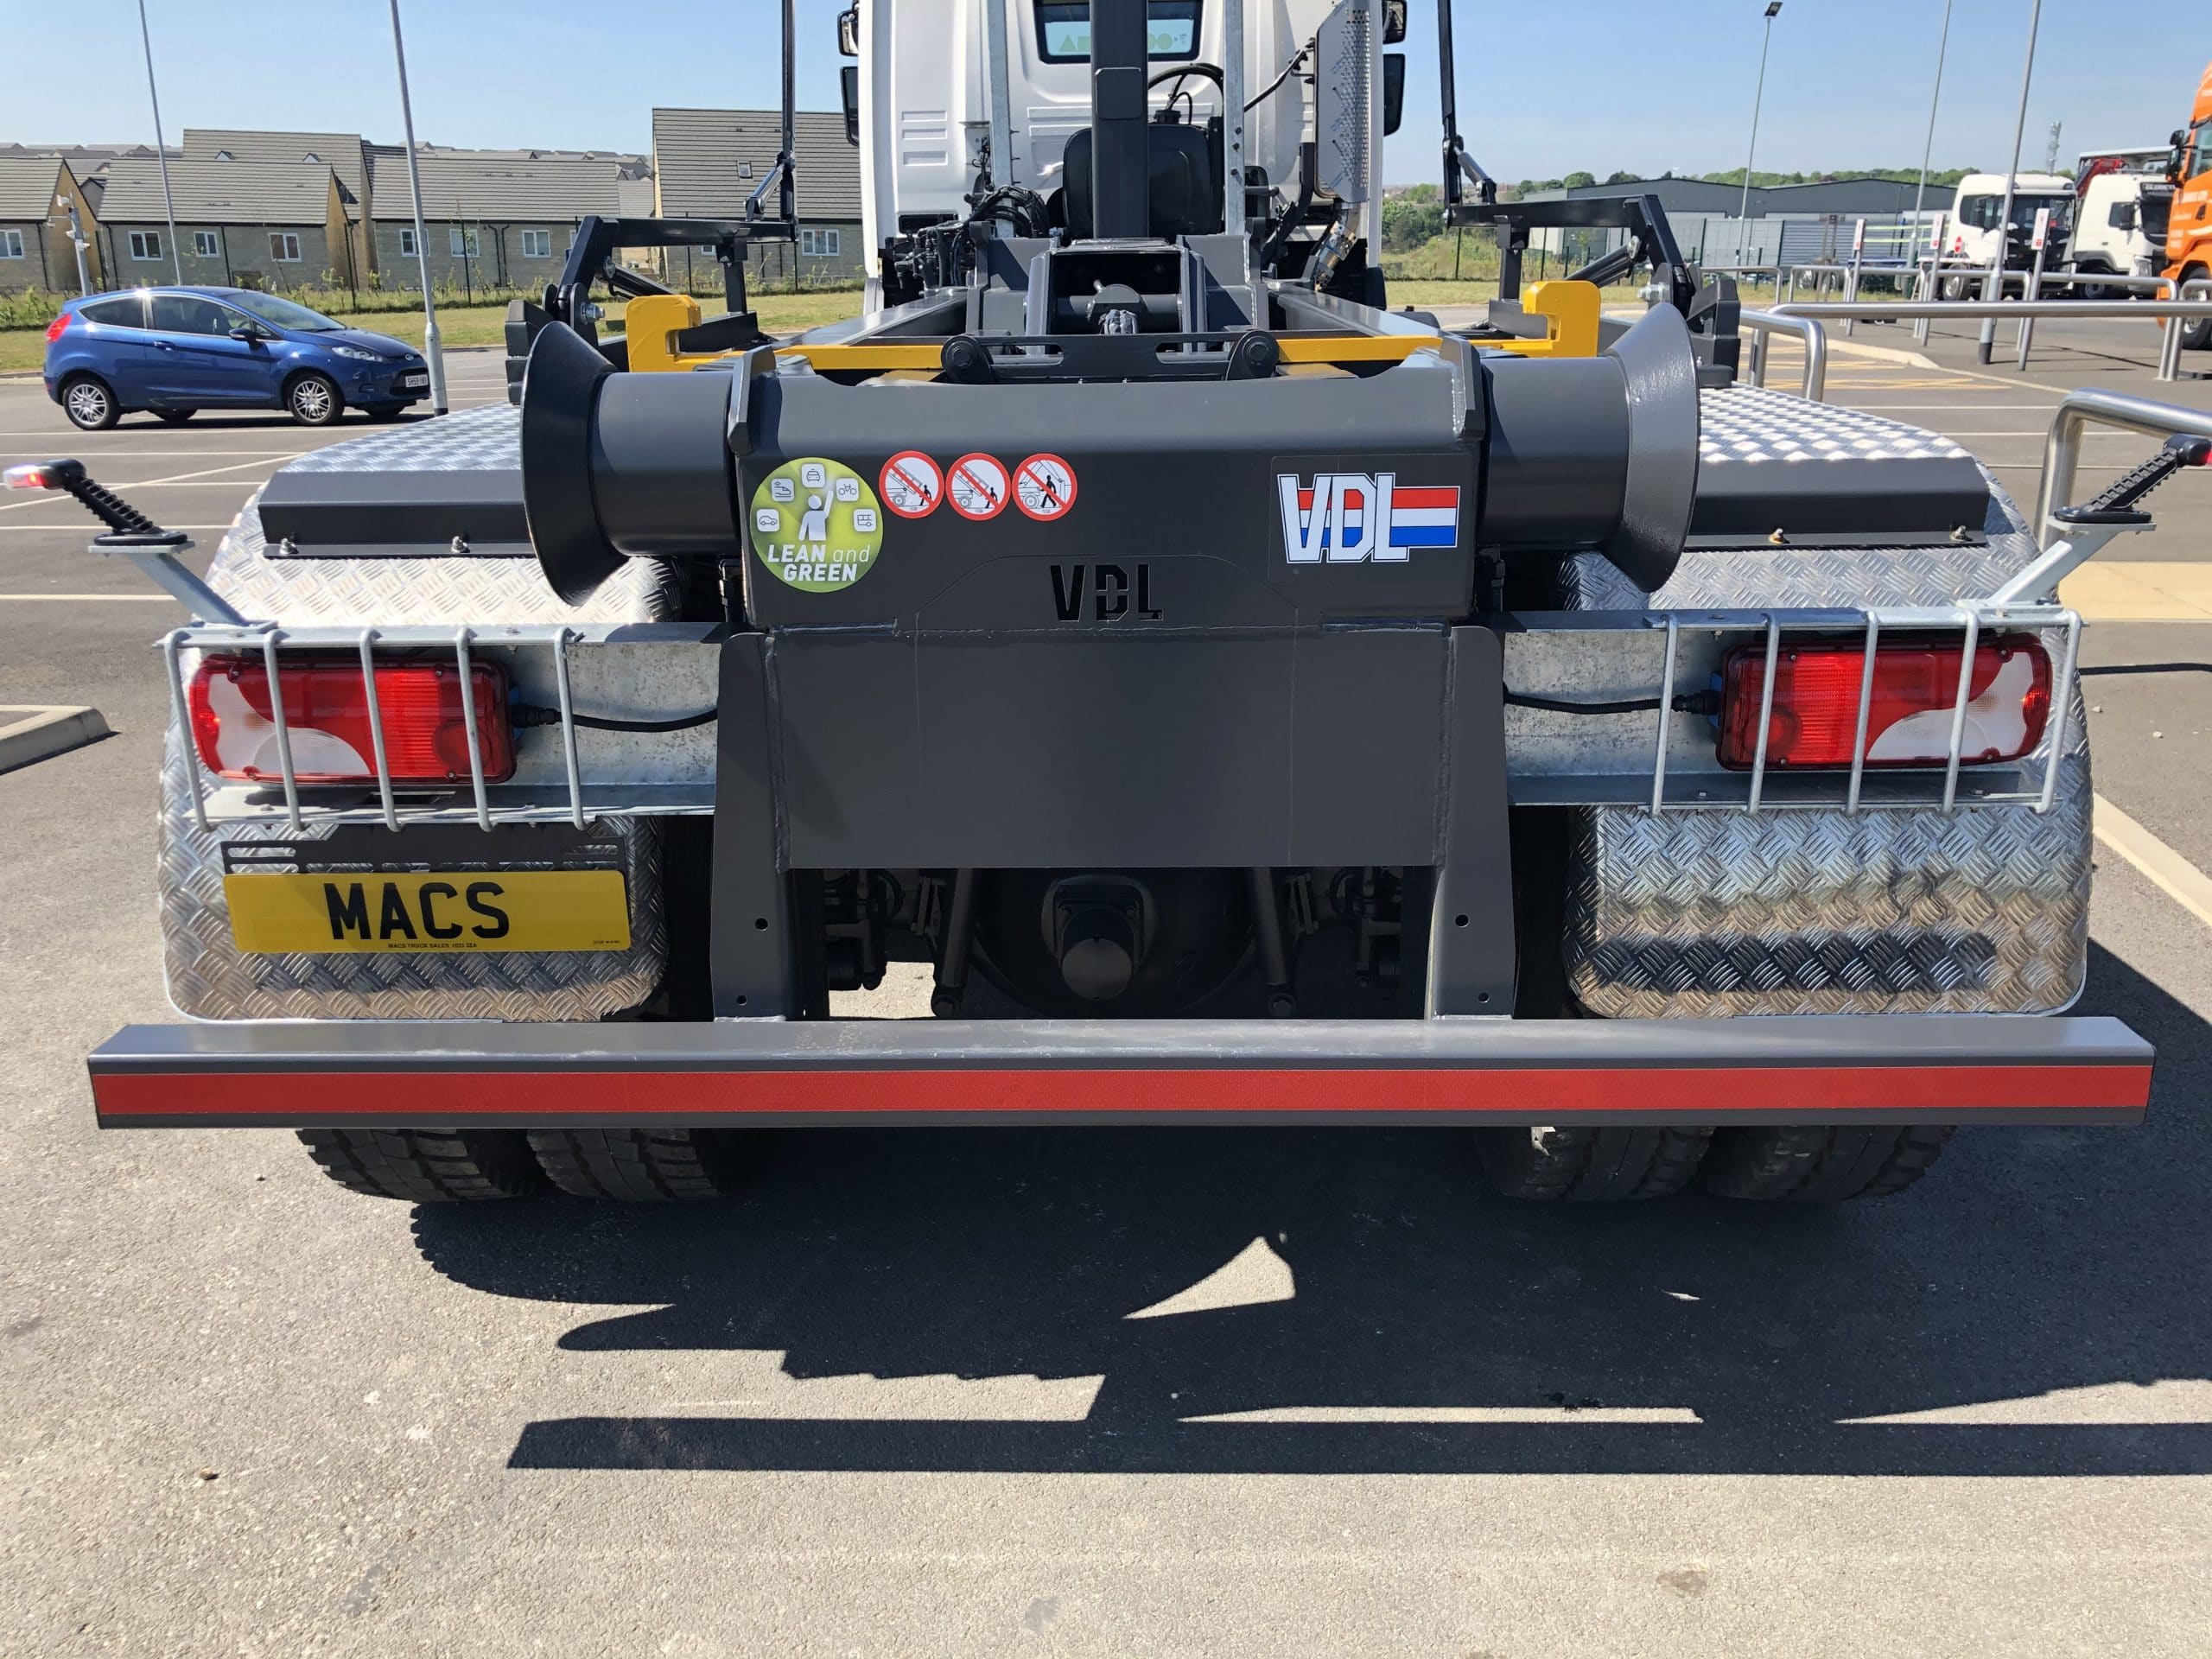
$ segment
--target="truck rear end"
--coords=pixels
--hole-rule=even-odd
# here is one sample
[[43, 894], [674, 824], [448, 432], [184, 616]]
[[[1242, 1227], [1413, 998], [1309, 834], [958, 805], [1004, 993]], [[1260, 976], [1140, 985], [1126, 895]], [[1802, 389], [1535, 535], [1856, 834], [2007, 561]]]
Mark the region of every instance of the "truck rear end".
[[[1743, 1198], [1848, 1199], [1910, 1185], [1959, 1122], [2134, 1122], [2148, 1099], [2150, 1048], [2117, 1020], [2069, 1014], [2086, 972], [2090, 785], [2075, 616], [2050, 599], [2058, 567], [1994, 480], [1955, 444], [1904, 426], [1737, 384], [1733, 290], [1681, 262], [1654, 203], [1638, 209], [1625, 255], [1653, 272], [1641, 316], [1600, 317], [1602, 270], [1512, 295], [1471, 331], [1370, 304], [1376, 278], [1300, 185], [1219, 167], [1210, 221], [1161, 223], [1151, 182], [1191, 144], [1140, 97], [1145, 36], [1104, 14], [1094, 23], [1088, 187], [900, 233], [905, 270], [936, 273], [907, 302], [787, 342], [724, 346], [683, 296], [633, 301], [619, 347], [557, 316], [531, 319], [520, 403], [340, 445], [282, 472], [224, 541], [198, 620], [163, 642], [176, 716], [163, 783], [163, 935], [179, 1026], [126, 1028], [91, 1060], [99, 1121], [118, 1127], [288, 1125], [352, 1188], [425, 1202], [562, 1190], [634, 1198], [709, 1198], [742, 1182], [746, 1129], [766, 1124], [1424, 1123], [1452, 1129], [1501, 1190], [1526, 1198], [1652, 1198], [1692, 1182]], [[1344, 0], [1308, 48], [1380, 84], [1384, 9]], [[898, 963], [928, 973], [928, 1017], [866, 1017]], [[1516, 256], [1531, 226], [1484, 194], [1464, 208]]]

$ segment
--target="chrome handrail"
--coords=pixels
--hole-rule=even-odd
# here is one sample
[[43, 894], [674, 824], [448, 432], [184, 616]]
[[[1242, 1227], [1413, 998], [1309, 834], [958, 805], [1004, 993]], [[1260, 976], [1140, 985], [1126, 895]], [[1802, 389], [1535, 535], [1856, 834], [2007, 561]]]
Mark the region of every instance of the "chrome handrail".
[[1767, 362], [1766, 336], [1776, 332], [1790, 334], [1803, 341], [1806, 358], [1799, 394], [1809, 401], [1825, 402], [1827, 352], [1826, 330], [1819, 321], [1780, 311], [1741, 311], [1738, 324], [1752, 333], [1751, 385], [1764, 387]]
[[[2112, 391], [2082, 389], [2068, 395], [2060, 405], [2046, 440], [2043, 470], [2032, 524], [2040, 546], [2049, 548], [2056, 538], [2051, 513], [2071, 500], [2083, 434], [2093, 424], [2160, 437], [2180, 435], [2212, 437], [2212, 413]], [[2212, 316], [2212, 304], [2195, 308]], [[2212, 284], [2191, 283], [2191, 287], [2203, 286], [2212, 292]]]

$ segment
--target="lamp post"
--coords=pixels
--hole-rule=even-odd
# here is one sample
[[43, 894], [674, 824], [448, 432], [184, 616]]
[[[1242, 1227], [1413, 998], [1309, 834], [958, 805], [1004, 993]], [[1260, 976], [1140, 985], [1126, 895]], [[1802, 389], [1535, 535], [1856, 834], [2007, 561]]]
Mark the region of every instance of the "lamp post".
[[88, 296], [92, 293], [85, 251], [87, 244], [81, 232], [73, 203], [68, 196], [57, 194], [54, 206], [65, 215], [67, 226], [67, 234], [73, 251], [81, 296]]
[[397, 0], [389, 0], [401, 101], [416, 247], [425, 315], [425, 352], [434, 413], [442, 416], [449, 411], [428, 255], [428, 243], [422, 212], [419, 172]]
[[1755, 93], [1750, 141], [1739, 213], [1739, 221], [1745, 228], [1745, 236], [1748, 237], [1748, 207], [1760, 112], [1763, 101], [1764, 79], [1770, 46], [1773, 22], [1783, 8], [1783, 0], [1770, 0], [1764, 10], [1765, 27]]
[[156, 153], [163, 191], [167, 228], [176, 283], [181, 287], [183, 279], [172, 195], [156, 90], [144, 0], [137, 0], [151, 107], [156, 138]]
[[[1948, 34], [1952, 15], [1953, 0], [1945, 0], [1945, 3], [1929, 117], [1909, 245], [1910, 257], [1917, 264], [1917, 243], [1932, 154], [1932, 143], [1937, 119], [1943, 71], [1948, 47]], [[1936, 249], [1934, 253], [1940, 264], [1941, 249]]]
[[[2039, 26], [2041, 0], [2031, 0], [2031, 21], [2011, 163], [1995, 237], [1995, 250], [1984, 289], [1984, 300], [1993, 302], [2001, 298], [2005, 259], [2009, 250], [2010, 217], [2014, 202]], [[1978, 361], [1986, 365], [1992, 361], [1997, 319], [1986, 315], [1981, 321], [1977, 348]]]

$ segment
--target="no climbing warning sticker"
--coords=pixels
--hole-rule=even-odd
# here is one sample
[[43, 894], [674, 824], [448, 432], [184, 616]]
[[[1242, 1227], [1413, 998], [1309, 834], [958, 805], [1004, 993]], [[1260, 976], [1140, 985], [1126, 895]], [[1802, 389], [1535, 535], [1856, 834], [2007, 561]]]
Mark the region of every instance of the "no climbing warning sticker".
[[1013, 480], [1016, 503], [1026, 515], [1037, 521], [1049, 523], [1064, 517], [1077, 498], [1077, 483], [1072, 467], [1062, 458], [1049, 452], [1031, 455], [1015, 468]]
[[946, 485], [946, 493], [955, 512], [972, 521], [988, 521], [1003, 511], [1008, 498], [1008, 476], [1003, 463], [986, 454], [970, 453], [953, 463]]
[[944, 494], [942, 472], [935, 461], [918, 451], [908, 450], [891, 456], [880, 473], [879, 494], [885, 507], [896, 515], [908, 518], [924, 518], [935, 511]]

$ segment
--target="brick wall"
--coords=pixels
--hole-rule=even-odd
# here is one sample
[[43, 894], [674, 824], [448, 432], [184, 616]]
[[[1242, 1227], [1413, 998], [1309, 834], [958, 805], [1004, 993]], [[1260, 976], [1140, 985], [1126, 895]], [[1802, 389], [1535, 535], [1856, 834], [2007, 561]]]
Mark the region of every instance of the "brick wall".
[[[189, 285], [256, 287], [278, 290], [313, 286], [346, 285], [345, 251], [339, 249], [335, 261], [327, 230], [321, 225], [276, 226], [209, 226], [180, 222], [177, 227], [184, 283]], [[171, 260], [167, 225], [104, 222], [99, 234], [111, 287], [175, 283], [176, 264]], [[131, 237], [135, 231], [160, 238], [161, 257], [149, 260], [133, 257]], [[271, 235], [296, 238], [300, 257], [296, 261], [276, 259], [271, 250]], [[195, 235], [212, 238], [213, 252], [200, 252]]]

